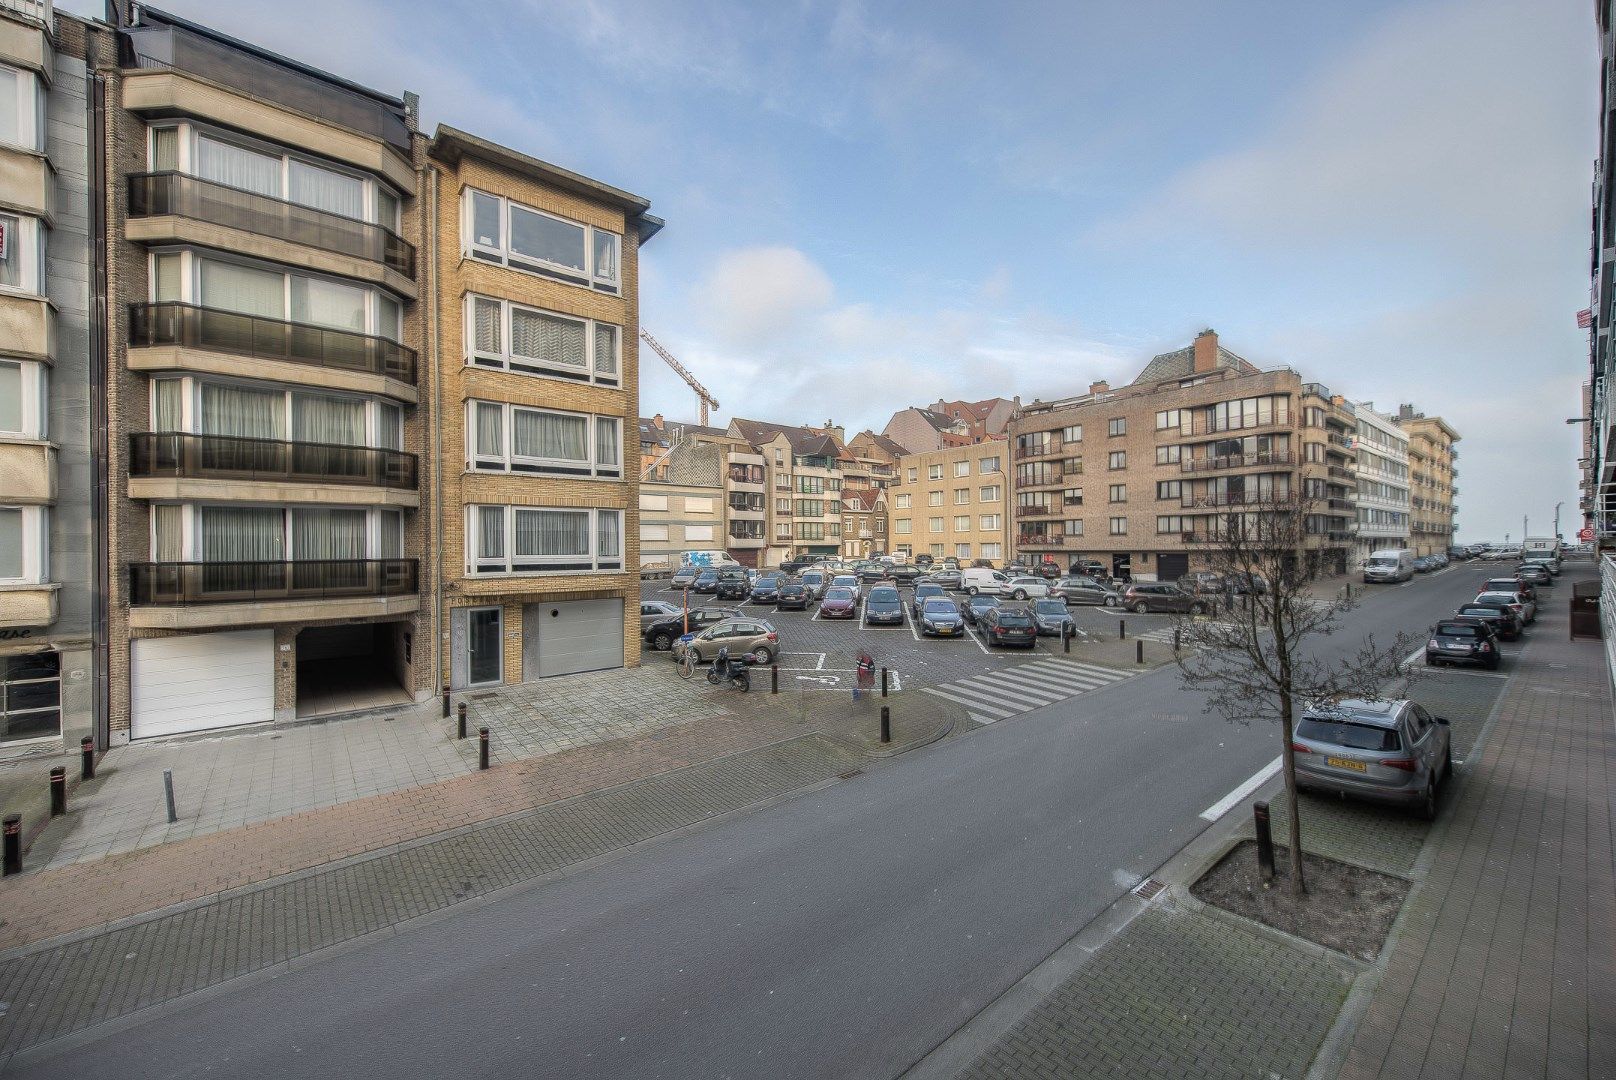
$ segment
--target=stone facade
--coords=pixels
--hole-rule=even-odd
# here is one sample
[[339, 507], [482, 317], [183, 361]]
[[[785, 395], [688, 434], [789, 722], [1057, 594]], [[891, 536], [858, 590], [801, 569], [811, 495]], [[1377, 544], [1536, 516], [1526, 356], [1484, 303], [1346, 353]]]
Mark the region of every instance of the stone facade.
[[666, 572], [679, 567], [681, 552], [697, 550], [716, 551], [727, 549], [726, 522], [756, 520], [760, 537], [764, 513], [762, 494], [749, 498], [743, 493], [725, 494], [724, 479], [727, 469], [725, 447], [698, 443], [687, 437], [679, 440], [641, 472], [639, 497], [640, 519], [640, 565], [643, 572]]
[[1375, 411], [1370, 403], [1356, 405], [1357, 439], [1358, 526], [1353, 560], [1360, 563], [1376, 550], [1410, 547], [1410, 480], [1407, 435], [1394, 420]]
[[1456, 444], [1462, 437], [1440, 417], [1428, 417], [1406, 404], [1400, 407], [1396, 423], [1408, 436], [1408, 449], [1411, 519], [1410, 545], [1418, 556], [1446, 551], [1454, 543], [1457, 489]]

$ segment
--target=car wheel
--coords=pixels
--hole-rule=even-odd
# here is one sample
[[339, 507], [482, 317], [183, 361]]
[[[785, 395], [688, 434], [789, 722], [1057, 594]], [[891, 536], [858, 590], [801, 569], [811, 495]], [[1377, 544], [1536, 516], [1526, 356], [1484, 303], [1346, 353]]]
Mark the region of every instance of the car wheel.
[[1103, 602], [1105, 607], [1116, 607], [1120, 601], [1114, 597], [1106, 597]]
[[1143, 614], [1148, 613], [1149, 610], [1147, 602], [1140, 601], [1135, 603], [1132, 609], [1136, 614]]
[[653, 636], [652, 643], [654, 649], [658, 651], [667, 651], [671, 650], [673, 643], [673, 638], [671, 634], [663, 633], [658, 633]]
[[969, 596], [974, 596], [978, 594], [978, 588], [973, 586], [967, 588], [966, 591]]
[[1012, 598], [1018, 601], [1023, 601], [1027, 599], [1027, 592], [1023, 589], [1018, 589], [1013, 592]]
[[1205, 609], [1203, 605], [1198, 603], [1192, 603], [1189, 608], [1189, 614], [1197, 616], [1204, 614]]
[[1442, 778], [1445, 785], [1451, 779], [1453, 766], [1453, 762], [1450, 743], [1444, 750], [1444, 761]]
[[759, 646], [752, 651], [751, 656], [754, 663], [760, 665], [766, 665], [770, 663], [772, 659], [772, 652], [765, 646]]
[[1423, 798], [1420, 805], [1420, 816], [1427, 821], [1433, 821], [1437, 818], [1438, 804], [1436, 784], [1434, 778], [1428, 781]]

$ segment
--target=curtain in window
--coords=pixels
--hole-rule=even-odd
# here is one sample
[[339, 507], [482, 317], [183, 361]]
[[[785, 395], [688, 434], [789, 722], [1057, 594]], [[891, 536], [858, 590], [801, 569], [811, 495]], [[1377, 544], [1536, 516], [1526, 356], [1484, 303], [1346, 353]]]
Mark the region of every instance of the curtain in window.
[[280, 561], [284, 559], [284, 515], [280, 509], [223, 507], [201, 507], [198, 512], [201, 535], [201, 560], [208, 562], [243, 562]]
[[0, 431], [15, 432], [22, 432], [22, 368], [20, 363], [0, 362]]
[[505, 557], [504, 507], [494, 506], [480, 506], [475, 508], [477, 513], [478, 532], [477, 559], [501, 559]]
[[272, 439], [282, 439], [285, 399], [283, 393], [257, 390], [229, 385], [204, 383], [201, 388], [201, 405], [200, 432], [206, 434]]
[[377, 408], [377, 431], [375, 445], [387, 449], [402, 450], [402, 407], [386, 403], [378, 403]]
[[23, 510], [19, 508], [0, 508], [0, 580], [22, 578], [24, 571], [23, 532]]
[[378, 223], [387, 228], [396, 232], [399, 228], [400, 210], [400, 202], [397, 196], [384, 185], [378, 183], [376, 198]]
[[501, 306], [498, 301], [476, 297], [473, 301], [474, 347], [474, 353], [499, 355], [502, 351], [501, 342]]
[[617, 557], [620, 553], [620, 519], [617, 513], [612, 511], [598, 511], [597, 534], [598, 538], [597, 553], [600, 558]]
[[400, 341], [401, 331], [402, 308], [398, 301], [384, 292], [377, 292], [377, 335], [393, 341]]
[[295, 509], [291, 512], [292, 522], [293, 552], [297, 560], [360, 560], [366, 558], [366, 513], [362, 510], [330, 509]]
[[595, 350], [594, 369], [597, 374], [616, 375], [618, 368], [617, 346], [619, 329], [616, 325], [596, 323], [594, 327], [594, 346]]
[[609, 418], [596, 418], [596, 464], [603, 466], [619, 466], [620, 448], [619, 426], [617, 420]]
[[282, 274], [223, 262], [202, 259], [200, 273], [201, 302], [203, 306], [278, 319], [285, 319], [285, 284]]
[[197, 142], [196, 174], [205, 179], [238, 188], [279, 198], [281, 194], [281, 159], [249, 150], [199, 134]]
[[513, 355], [581, 369], [585, 368], [585, 326], [583, 322], [551, 316], [514, 307], [511, 314], [512, 330], [511, 351]]
[[4, 258], [0, 260], [0, 285], [18, 288], [24, 287], [22, 276], [22, 238], [20, 234], [20, 220], [16, 216], [0, 214], [0, 227], [3, 227], [8, 238]]
[[512, 205], [510, 209], [511, 253], [520, 255], [583, 272], [585, 261], [585, 228]]
[[293, 441], [361, 446], [365, 444], [365, 403], [359, 399], [333, 398], [302, 394], [293, 394]]
[[475, 408], [475, 454], [479, 457], [504, 458], [503, 420], [504, 410], [502, 405], [487, 403], [476, 403]]
[[364, 219], [364, 184], [360, 179], [295, 159], [289, 162], [290, 201], [359, 220]]
[[587, 417], [549, 413], [524, 409], [513, 410], [512, 456], [582, 462], [588, 462]]
[[20, 145], [22, 141], [22, 133], [20, 129], [22, 85], [21, 81], [24, 76], [19, 72], [6, 68], [0, 68], [0, 141], [12, 145]]
[[378, 541], [376, 557], [384, 559], [394, 559], [403, 557], [402, 515], [400, 511], [384, 510], [378, 512]]
[[176, 253], [166, 253], [153, 256], [154, 296], [156, 301], [178, 301], [182, 299], [181, 275], [181, 256]]
[[153, 171], [175, 171], [179, 169], [178, 152], [178, 129], [173, 127], [152, 129], [152, 157], [151, 166]]
[[596, 230], [593, 235], [594, 265], [594, 275], [597, 279], [614, 283], [618, 281], [619, 245], [619, 238], [612, 233]]
[[517, 557], [534, 556], [586, 557], [589, 553], [589, 513], [584, 511], [543, 510], [516, 508], [516, 552]]
[[183, 383], [177, 379], [163, 379], [154, 381], [152, 397], [152, 432], [177, 432], [183, 430], [182, 407]]
[[153, 507], [154, 531], [154, 541], [153, 560], [160, 562], [184, 562], [183, 531], [183, 508], [175, 504], [158, 504]]
[[323, 279], [299, 277], [292, 277], [291, 282], [291, 319], [295, 321], [364, 333], [367, 324], [366, 309], [367, 290]]

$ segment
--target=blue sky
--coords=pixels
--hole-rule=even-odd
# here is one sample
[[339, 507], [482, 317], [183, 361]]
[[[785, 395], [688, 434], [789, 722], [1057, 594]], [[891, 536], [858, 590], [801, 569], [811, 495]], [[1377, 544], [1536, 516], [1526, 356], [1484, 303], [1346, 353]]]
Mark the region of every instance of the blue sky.
[[[1204, 325], [1259, 366], [1287, 364], [1347, 395], [1391, 410], [1402, 400], [1447, 417], [1461, 432], [1461, 537], [1519, 536], [1522, 513], [1542, 532], [1560, 499], [1575, 527], [1578, 388], [1586, 373], [1586, 342], [1573, 317], [1587, 302], [1588, 197], [1597, 121], [1597, 55], [1591, 9], [1583, 0], [1360, 0], [1350, 5], [1174, 0], [1037, 4], [532, 0], [455, 5], [376, 0], [285, 0], [273, 5], [171, 0], [158, 5], [390, 92], [420, 92], [426, 124], [448, 122], [647, 196], [669, 225], [642, 254], [642, 321], [715, 392], [728, 416], [880, 427], [893, 409], [939, 397], [1064, 396], [1101, 377], [1126, 382], [1153, 353], [1185, 344]], [[647, 352], [642, 357], [642, 413], [694, 420], [694, 396]]]

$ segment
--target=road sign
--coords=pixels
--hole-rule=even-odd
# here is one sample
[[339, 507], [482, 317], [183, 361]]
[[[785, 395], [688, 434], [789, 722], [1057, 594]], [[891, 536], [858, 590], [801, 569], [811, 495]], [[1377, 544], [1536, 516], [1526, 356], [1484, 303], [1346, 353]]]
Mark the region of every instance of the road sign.
[[1583, 527], [1579, 532], [1579, 541], [1584, 542], [1589, 542], [1593, 540], [1595, 535], [1594, 531], [1592, 527]]

